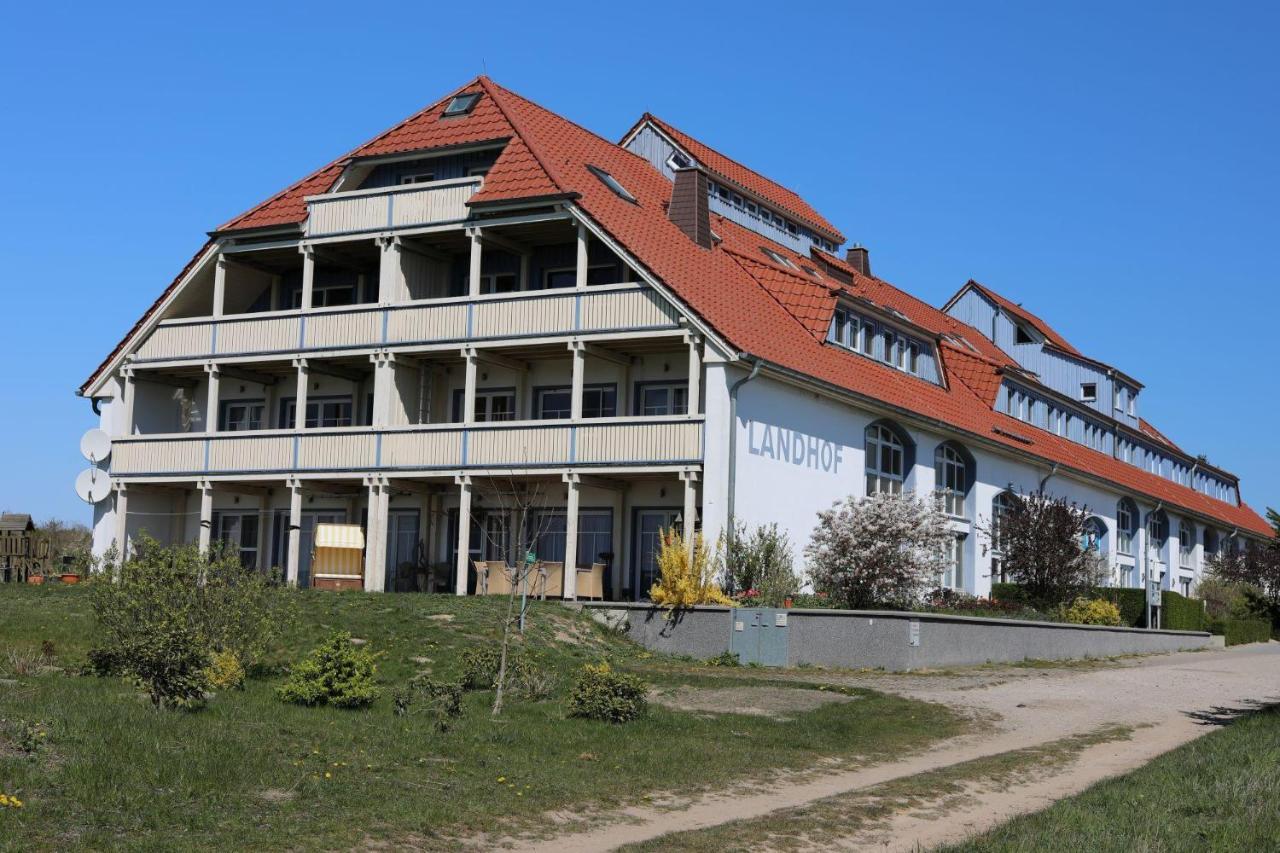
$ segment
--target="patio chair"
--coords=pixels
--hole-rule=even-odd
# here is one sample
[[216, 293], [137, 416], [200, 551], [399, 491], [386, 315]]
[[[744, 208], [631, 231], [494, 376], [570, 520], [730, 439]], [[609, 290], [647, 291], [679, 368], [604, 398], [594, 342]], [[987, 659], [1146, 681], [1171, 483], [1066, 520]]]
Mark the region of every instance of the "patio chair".
[[539, 564], [540, 573], [544, 579], [543, 597], [559, 598], [563, 596], [563, 584], [564, 566], [563, 562], [554, 562], [544, 561]]
[[483, 595], [488, 594], [488, 573], [486, 564], [482, 561], [473, 559], [472, 562], [474, 570], [476, 574], [476, 594]]
[[603, 600], [603, 576], [605, 567], [604, 563], [593, 563], [590, 568], [577, 568], [577, 584], [576, 591], [577, 597], [599, 600]]
[[504, 561], [488, 561], [485, 563], [487, 580], [486, 595], [509, 595], [512, 589], [511, 573]]

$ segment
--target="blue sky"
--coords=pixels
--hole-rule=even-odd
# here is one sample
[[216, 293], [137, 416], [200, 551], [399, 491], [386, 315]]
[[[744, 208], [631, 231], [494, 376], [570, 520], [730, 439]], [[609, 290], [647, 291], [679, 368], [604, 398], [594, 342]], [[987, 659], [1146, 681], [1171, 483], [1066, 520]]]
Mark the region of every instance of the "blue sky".
[[73, 495], [79, 435], [96, 421], [75, 389], [217, 225], [480, 72], [608, 137], [618, 137], [647, 109], [801, 193], [849, 236], [869, 247], [876, 273], [938, 305], [971, 277], [1024, 302], [1082, 350], [1143, 380], [1142, 413], [1182, 445], [1239, 474], [1249, 503], [1280, 507], [1280, 459], [1272, 436], [1280, 409], [1273, 356], [1280, 302], [1274, 256], [1278, 217], [1280, 10], [1269, 4], [1082, 3], [1060, 4], [968, 3], [610, 4], [493, 2], [445, 15], [438, 4], [240, 4], [12, 5], [0, 36], [0, 154], [10, 170], [0, 208], [0, 255], [5, 321], [0, 332], [0, 508], [86, 521], [90, 513]]

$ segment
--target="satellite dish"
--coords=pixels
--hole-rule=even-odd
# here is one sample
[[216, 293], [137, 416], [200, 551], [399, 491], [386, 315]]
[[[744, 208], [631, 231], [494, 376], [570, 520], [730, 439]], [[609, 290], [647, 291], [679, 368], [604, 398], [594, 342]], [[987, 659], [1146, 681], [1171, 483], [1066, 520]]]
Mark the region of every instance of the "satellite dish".
[[77, 477], [75, 483], [75, 489], [78, 496], [88, 503], [95, 504], [105, 499], [111, 493], [111, 481], [109, 475], [104, 471], [95, 467], [84, 470]]
[[109, 435], [103, 430], [95, 428], [87, 431], [82, 438], [80, 444], [81, 452], [90, 462], [95, 463], [105, 460], [111, 453], [111, 440]]

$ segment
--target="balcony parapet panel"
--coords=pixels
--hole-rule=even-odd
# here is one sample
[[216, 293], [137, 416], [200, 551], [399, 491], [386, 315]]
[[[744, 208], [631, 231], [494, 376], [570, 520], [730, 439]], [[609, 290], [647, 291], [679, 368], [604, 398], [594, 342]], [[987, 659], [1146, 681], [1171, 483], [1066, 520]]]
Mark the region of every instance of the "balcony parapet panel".
[[468, 201], [482, 185], [482, 177], [477, 176], [416, 184], [307, 196], [308, 217], [305, 228], [305, 237], [312, 238], [383, 232], [400, 229], [462, 222], [469, 217]]
[[161, 321], [137, 349], [132, 360], [137, 363], [366, 348], [625, 331], [647, 331], [679, 328], [679, 312], [647, 284], [628, 283], [559, 290], [549, 290], [407, 302], [387, 305], [363, 305], [179, 319]]
[[703, 420], [700, 416], [591, 418], [583, 421], [518, 421], [472, 424], [438, 424], [377, 428], [371, 427], [137, 435], [114, 439], [111, 461], [111, 476], [121, 478], [155, 477], [440, 470], [496, 467], [527, 468], [570, 466], [633, 466], [701, 463], [703, 452]]

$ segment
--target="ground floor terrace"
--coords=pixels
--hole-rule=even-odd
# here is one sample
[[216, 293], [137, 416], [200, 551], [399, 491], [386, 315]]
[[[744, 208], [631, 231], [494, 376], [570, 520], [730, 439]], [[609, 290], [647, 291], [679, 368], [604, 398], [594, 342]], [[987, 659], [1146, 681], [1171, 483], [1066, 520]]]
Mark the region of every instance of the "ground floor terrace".
[[700, 475], [698, 466], [674, 466], [663, 470], [584, 472], [570, 470], [438, 472], [416, 476], [291, 476], [280, 479], [121, 480], [111, 499], [99, 505], [94, 550], [100, 554], [113, 542], [133, 543], [144, 534], [167, 544], [209, 544], [220, 541], [237, 550], [244, 565], [266, 572], [276, 571], [292, 585], [314, 586], [313, 549], [316, 525], [327, 523], [359, 525], [364, 533], [363, 588], [373, 591], [456, 593], [462, 595], [501, 591], [504, 587], [485, 572], [522, 563], [530, 552], [539, 566], [552, 567], [547, 597], [635, 600], [646, 597], [655, 577], [661, 530], [694, 531], [700, 522]]

